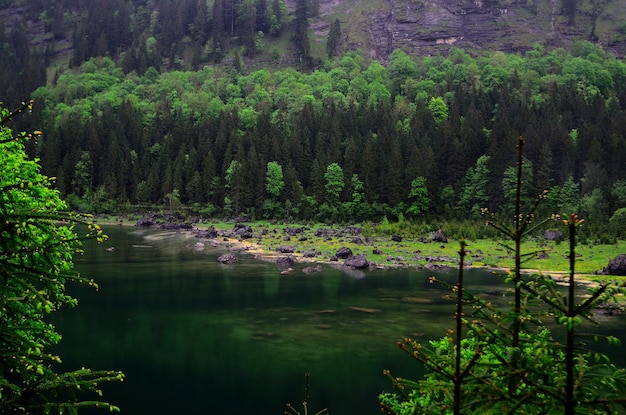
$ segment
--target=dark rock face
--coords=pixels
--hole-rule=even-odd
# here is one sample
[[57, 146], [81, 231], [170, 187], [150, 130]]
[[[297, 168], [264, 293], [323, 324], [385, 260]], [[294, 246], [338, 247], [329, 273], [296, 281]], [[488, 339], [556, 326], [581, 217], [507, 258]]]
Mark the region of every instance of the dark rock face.
[[217, 230], [213, 227], [210, 228], [206, 230], [200, 230], [195, 234], [196, 238], [201, 238], [212, 239], [217, 238], [218, 234]]
[[563, 235], [560, 231], [548, 229], [544, 233], [544, 239], [547, 240], [552, 241], [561, 240], [563, 239]]
[[440, 229], [434, 233], [431, 238], [433, 242], [447, 243], [449, 241], [448, 240], [443, 230], [441, 229]]
[[155, 224], [155, 222], [153, 220], [145, 218], [142, 218], [138, 220], [136, 224], [137, 227], [147, 227], [154, 226]]
[[370, 264], [368, 260], [366, 259], [364, 255], [359, 255], [348, 257], [344, 262], [344, 266], [350, 267], [356, 269], [364, 269], [369, 268]]
[[287, 227], [289, 228], [285, 228], [283, 232], [288, 235], [291, 236], [295, 236], [304, 232], [304, 228], [300, 227]]
[[234, 255], [230, 254], [224, 254], [217, 258], [217, 260], [218, 262], [224, 264], [233, 264], [238, 262], [238, 258]]
[[322, 272], [323, 270], [322, 266], [320, 265], [318, 265], [314, 267], [306, 267], [302, 269], [302, 272], [306, 274], [310, 274]]
[[286, 269], [291, 267], [296, 263], [295, 258], [291, 255], [286, 255], [288, 256], [283, 256], [276, 258], [275, 262], [277, 266], [281, 269]]
[[353, 256], [353, 253], [351, 249], [347, 247], [342, 247], [336, 252], [335, 256], [338, 258], [345, 259], [350, 257]]
[[280, 253], [294, 253], [295, 249], [295, 247], [293, 246], [284, 246], [276, 248], [276, 251]]
[[604, 268], [603, 272], [604, 274], [620, 276], [626, 276], [626, 254], [620, 254], [613, 259], [609, 261], [608, 265]]
[[355, 236], [356, 237], [352, 237], [351, 242], [356, 244], [361, 245], [365, 243], [365, 242], [361, 237]]
[[251, 226], [243, 224], [244, 223], [236, 223], [234, 226], [233, 230], [234, 234], [238, 236], [242, 239], [249, 239], [253, 237], [253, 230]]
[[190, 230], [193, 228], [191, 224], [175, 222], [168, 222], [159, 225], [159, 229], [168, 230]]
[[[361, 49], [375, 59], [385, 63], [389, 62], [390, 54], [396, 49], [400, 49], [411, 55], [418, 56], [446, 54], [452, 47], [499, 51], [513, 53], [529, 50], [535, 42], [554, 46], [559, 42], [569, 43], [586, 37], [583, 33], [576, 34], [553, 22], [562, 18], [562, 11], [556, 2], [552, 4], [551, 10], [539, 11], [537, 4], [529, 1], [513, 1], [506, 4], [481, 0], [427, 0], [423, 1], [405, 0], [386, 1], [386, 7], [381, 7], [375, 2], [363, 8], [359, 25], [368, 39], [359, 39], [362, 43], [346, 46]], [[339, 6], [345, 7], [344, 1], [332, 0], [320, 0], [322, 14], [332, 14], [334, 8]], [[626, 41], [612, 41], [606, 38], [607, 48], [619, 56], [623, 56]], [[589, 17], [580, 13], [577, 17], [577, 26], [590, 27]]]

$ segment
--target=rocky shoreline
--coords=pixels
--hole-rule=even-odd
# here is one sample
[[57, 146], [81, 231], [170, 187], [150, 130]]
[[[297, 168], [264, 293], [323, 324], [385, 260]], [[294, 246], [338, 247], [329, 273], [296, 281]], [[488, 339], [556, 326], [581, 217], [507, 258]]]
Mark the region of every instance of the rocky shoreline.
[[[381, 249], [375, 247], [377, 243], [363, 236], [363, 229], [357, 226], [344, 226], [339, 228], [323, 227], [312, 229], [305, 226], [285, 226], [279, 231], [278, 227], [255, 229], [246, 222], [235, 221], [232, 229], [217, 229], [212, 225], [201, 227], [172, 220], [165, 221], [142, 218], [135, 223], [138, 228], [151, 228], [169, 231], [176, 231], [197, 239], [196, 248], [201, 249], [207, 244], [226, 247], [228, 252], [218, 257], [218, 262], [225, 264], [234, 264], [238, 262], [237, 252], [244, 252], [252, 255], [257, 259], [274, 262], [283, 274], [293, 272], [293, 267], [296, 263], [319, 264], [315, 266], [302, 268], [302, 272], [311, 273], [322, 271], [320, 264], [340, 265], [350, 270], [362, 270], [413, 266], [417, 270], [426, 269], [436, 272], [445, 272], [458, 267], [458, 259], [443, 255], [434, 255], [426, 256], [414, 255], [410, 262], [398, 255], [385, 255]], [[442, 229], [431, 234], [428, 241], [422, 238], [421, 242], [432, 242], [444, 244], [449, 242]], [[367, 258], [367, 254], [354, 252], [351, 247], [358, 247], [360, 251], [371, 245], [371, 254], [383, 257], [385, 263], [379, 263]], [[315, 247], [317, 242], [325, 243], [335, 241], [342, 246], [334, 250], [323, 252]], [[402, 242], [402, 236], [391, 234], [390, 241], [397, 243]], [[414, 262], [423, 261], [423, 265]]]
[[[212, 224], [195, 221], [190, 223], [175, 216], [153, 216], [140, 218], [133, 223], [121, 221], [117, 223], [145, 229], [154, 229], [176, 232], [189, 238], [196, 238], [195, 249], [203, 249], [206, 245], [225, 248], [226, 253], [218, 259], [223, 264], [233, 264], [239, 261], [238, 255], [244, 253], [257, 259], [275, 263], [282, 273], [293, 273], [296, 264], [312, 266], [297, 267], [307, 274], [321, 271], [320, 264], [340, 266], [348, 270], [361, 270], [411, 267], [417, 270], [429, 270], [435, 272], [447, 272], [459, 268], [458, 247], [448, 241], [443, 228], [410, 241], [404, 240], [401, 235], [365, 236], [363, 228], [351, 225], [341, 226], [320, 225], [314, 228], [303, 225], [254, 223], [242, 218], [231, 222]], [[496, 265], [490, 248], [484, 255], [480, 249], [468, 250], [464, 267], [486, 269], [495, 272], [508, 272], [507, 265]], [[592, 280], [592, 275], [626, 275], [626, 254], [619, 254], [593, 273], [588, 272], [584, 278]], [[526, 273], [548, 273], [558, 278], [568, 272], [543, 269], [524, 269]], [[505, 258], [499, 255], [495, 259]], [[584, 274], [577, 274], [578, 279]]]

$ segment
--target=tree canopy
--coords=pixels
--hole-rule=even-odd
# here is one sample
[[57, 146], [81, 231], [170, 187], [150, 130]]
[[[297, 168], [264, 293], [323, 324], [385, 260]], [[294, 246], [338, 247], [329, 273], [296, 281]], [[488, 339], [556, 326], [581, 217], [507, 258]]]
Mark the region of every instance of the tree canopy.
[[[14, 135], [6, 125], [18, 113], [30, 107], [30, 102], [13, 112], [0, 109], [0, 241], [0, 413], [74, 413], [80, 407], [91, 406], [117, 410], [115, 406], [99, 400], [101, 382], [123, 379], [122, 373], [84, 369], [58, 374], [53, 367], [60, 362], [60, 357], [48, 352], [51, 347], [59, 342], [60, 336], [46, 319], [48, 315], [62, 307], [76, 305], [76, 299], [67, 294], [65, 288], [68, 283], [83, 283], [95, 286], [94, 282], [79, 275], [73, 267], [73, 255], [80, 251], [83, 238], [104, 238], [100, 227], [88, 223], [86, 218], [65, 212], [68, 207], [61, 199], [58, 191], [52, 189], [53, 179], [41, 174], [38, 162], [27, 158], [24, 148], [24, 141], [41, 135], [41, 133]], [[77, 225], [85, 225], [79, 235]]]
[[[608, 217], [624, 204], [614, 186], [626, 177], [623, 124], [626, 114], [626, 63], [605, 54], [600, 48], [585, 41], [571, 53], [561, 49], [549, 51], [539, 46], [523, 56], [489, 52], [474, 58], [455, 48], [448, 57], [413, 58], [401, 52], [394, 53], [387, 67], [351, 52], [326, 62], [320, 69], [306, 73], [291, 68], [275, 70], [227, 71], [213, 66], [197, 71], [146, 72], [145, 76], [126, 74], [109, 58], [90, 59], [75, 72], [62, 74], [55, 85], [44, 86], [34, 93], [37, 104], [31, 122], [47, 134], [28, 150], [39, 157], [46, 173], [57, 177], [56, 188], [76, 206], [88, 211], [112, 209], [101, 200], [115, 201], [119, 205], [158, 204], [176, 188], [182, 204], [204, 206], [210, 212], [229, 214], [245, 213], [267, 217], [268, 187], [263, 183], [268, 162], [276, 162], [283, 168], [285, 183], [282, 196], [271, 206], [274, 215], [289, 214], [297, 219], [318, 219], [325, 194], [324, 170], [335, 162], [343, 171], [346, 185], [355, 176], [364, 189], [360, 220], [395, 217], [413, 202], [408, 192], [415, 177], [424, 177], [430, 203], [423, 215], [455, 215], [457, 205], [475, 210], [484, 206], [495, 210], [506, 207], [503, 183], [507, 169], [516, 165], [511, 149], [519, 136], [526, 137], [528, 166], [532, 171], [527, 184], [530, 194], [563, 186], [570, 175], [575, 183], [584, 183], [579, 200], [599, 186], [602, 190], [586, 200], [586, 206]], [[347, 186], [338, 194], [338, 202], [351, 210], [352, 192]], [[228, 170], [234, 160], [241, 165], [240, 175]], [[289, 200], [289, 210], [277, 207]], [[467, 176], [470, 168], [477, 176]]]

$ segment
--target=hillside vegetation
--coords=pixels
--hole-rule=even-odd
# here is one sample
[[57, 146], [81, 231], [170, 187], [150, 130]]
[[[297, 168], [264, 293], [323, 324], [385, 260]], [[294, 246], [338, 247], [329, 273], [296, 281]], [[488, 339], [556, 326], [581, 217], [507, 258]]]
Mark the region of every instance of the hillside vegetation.
[[31, 151], [40, 158], [46, 172], [57, 177], [57, 188], [81, 209], [105, 211], [121, 205], [194, 205], [198, 214], [344, 221], [379, 220], [383, 217], [428, 217], [480, 216], [480, 206], [504, 213], [511, 212], [508, 196], [514, 184], [515, 146], [520, 135], [526, 137], [525, 197], [530, 198], [545, 189], [551, 190], [545, 213], [578, 210], [594, 223], [605, 222], [625, 207], [626, 159], [623, 126], [626, 121], [626, 65], [589, 43], [580, 43], [571, 54], [561, 49], [548, 52], [539, 46], [522, 57], [493, 52], [474, 59], [458, 48], [447, 57], [412, 58], [400, 51], [394, 53], [387, 68], [351, 53], [307, 74], [291, 69], [245, 73], [206, 67], [200, 71], [173, 71], [161, 74], [152, 68], [145, 75], [127, 74], [109, 58], [88, 60], [77, 71], [60, 76], [56, 84], [40, 88], [34, 95], [37, 103], [32, 121], [47, 133]]
[[353, 51], [367, 58], [387, 64], [393, 51], [400, 48], [411, 56], [447, 55], [453, 45], [474, 54], [486, 51], [524, 53], [540, 42], [549, 50], [562, 47], [569, 50], [576, 41], [590, 40], [619, 58], [626, 53], [626, 3], [615, 0], [465, 0], [454, 2], [447, 0], [113, 0], [103, 1], [75, 0], [2, 0], [0, 4], [0, 87], [4, 94], [3, 101], [11, 107], [18, 105], [38, 86], [54, 80], [65, 70], [78, 67], [91, 57], [107, 56], [114, 60], [125, 73], [135, 72], [141, 75], [151, 66], [160, 72], [170, 70], [199, 70], [205, 65], [229, 66], [242, 63], [249, 69], [296, 67], [307, 70], [316, 69], [327, 56]]
[[[399, 1], [390, 3], [334, 1], [134, 1], [113, 0], [105, 2], [3, 2], [0, 7], [5, 23], [0, 78], [8, 105], [27, 96], [36, 98], [35, 111], [19, 128], [45, 130], [46, 136], [30, 148], [31, 155], [40, 158], [46, 173], [57, 178], [56, 186], [77, 210], [104, 212], [164, 205], [171, 209], [186, 205], [196, 216], [246, 216], [254, 218], [341, 221], [423, 218], [479, 217], [481, 206], [509, 214], [515, 146], [519, 136], [526, 137], [526, 198], [550, 189], [550, 200], [543, 213], [578, 210], [594, 223], [606, 223], [612, 235], [622, 235], [626, 203], [624, 138], [626, 65], [606, 48], [618, 51], [622, 37], [620, 2], [574, 1], [547, 3], [506, 3], [496, 1], [455, 4]], [[537, 26], [524, 37], [516, 31], [533, 20]], [[550, 15], [551, 36], [539, 28]], [[513, 25], [511, 17], [523, 12], [531, 14]]]

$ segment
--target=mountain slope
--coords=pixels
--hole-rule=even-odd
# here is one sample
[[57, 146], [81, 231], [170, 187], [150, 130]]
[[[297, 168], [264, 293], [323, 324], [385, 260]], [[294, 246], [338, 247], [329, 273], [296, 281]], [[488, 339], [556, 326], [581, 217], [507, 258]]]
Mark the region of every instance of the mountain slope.
[[[6, 95], [0, 98], [6, 105], [12, 106], [28, 98], [32, 91], [46, 82], [52, 82], [66, 69], [76, 67], [91, 57], [110, 56], [127, 72], [142, 74], [151, 66], [160, 71], [177, 70], [196, 70], [205, 66], [235, 66], [236, 70], [298, 66], [308, 70], [318, 67], [327, 56], [326, 46], [331, 25], [338, 20], [340, 24], [337, 53], [356, 51], [365, 57], [386, 64], [395, 48], [414, 56], [446, 55], [452, 47], [463, 48], [471, 54], [489, 51], [523, 53], [540, 43], [547, 49], [561, 47], [571, 50], [578, 40], [591, 40], [613, 55], [623, 57], [626, 52], [626, 2], [618, 0], [110, 0], [99, 2], [84, 0], [15, 0], [0, 3], [0, 89]], [[298, 7], [307, 9], [309, 49], [293, 40], [302, 22], [298, 22]]]
[[[488, 50], [510, 52], [528, 51], [536, 42], [542, 43], [547, 47], [569, 47], [577, 40], [589, 40], [593, 25], [592, 2], [580, 1], [571, 25], [561, 2], [556, 0], [515, 1], [463, 0], [320, 0], [320, 17], [313, 20], [313, 27], [327, 27], [335, 18], [339, 19], [345, 32], [346, 49], [360, 48], [369, 57], [385, 62], [394, 49], [400, 48], [413, 55], [445, 54], [453, 45], [465, 49], [479, 51]], [[618, 56], [623, 56], [626, 51], [626, 1], [605, 2], [597, 11], [596, 39], [604, 48]], [[322, 42], [327, 31], [317, 30], [315, 42]]]

